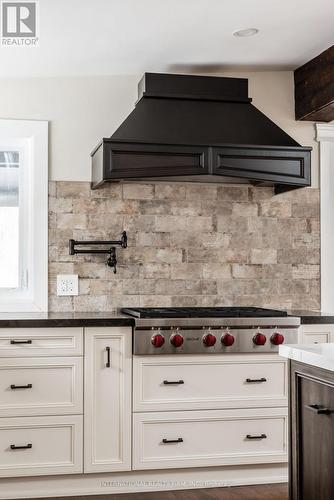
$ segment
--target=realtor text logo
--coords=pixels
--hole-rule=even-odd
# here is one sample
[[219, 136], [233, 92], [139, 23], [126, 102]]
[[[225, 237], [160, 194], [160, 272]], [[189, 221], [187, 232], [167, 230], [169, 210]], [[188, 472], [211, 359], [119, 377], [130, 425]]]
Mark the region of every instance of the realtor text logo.
[[1, 1], [1, 46], [34, 46], [38, 45], [38, 3], [34, 1], [16, 2], [10, 1]]

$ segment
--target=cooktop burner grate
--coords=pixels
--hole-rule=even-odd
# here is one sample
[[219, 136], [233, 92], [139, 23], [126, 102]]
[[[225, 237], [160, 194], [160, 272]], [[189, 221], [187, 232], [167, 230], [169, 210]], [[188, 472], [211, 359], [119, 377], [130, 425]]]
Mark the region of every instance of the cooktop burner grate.
[[287, 312], [285, 311], [252, 307], [184, 307], [166, 308], [125, 308], [121, 309], [122, 313], [138, 318], [210, 318], [229, 317], [233, 318], [242, 317], [287, 317]]

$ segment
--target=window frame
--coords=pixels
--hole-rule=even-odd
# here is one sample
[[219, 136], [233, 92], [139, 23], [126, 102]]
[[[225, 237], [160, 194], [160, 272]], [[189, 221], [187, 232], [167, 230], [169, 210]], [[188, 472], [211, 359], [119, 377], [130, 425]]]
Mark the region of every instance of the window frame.
[[23, 150], [24, 162], [23, 183], [19, 186], [23, 189], [20, 195], [20, 222], [22, 226], [20, 233], [19, 259], [20, 263], [20, 288], [15, 289], [7, 288], [0, 288], [0, 312], [35, 312], [48, 310], [48, 125], [47, 121], [0, 119], [0, 144], [11, 146], [15, 144], [25, 144]]

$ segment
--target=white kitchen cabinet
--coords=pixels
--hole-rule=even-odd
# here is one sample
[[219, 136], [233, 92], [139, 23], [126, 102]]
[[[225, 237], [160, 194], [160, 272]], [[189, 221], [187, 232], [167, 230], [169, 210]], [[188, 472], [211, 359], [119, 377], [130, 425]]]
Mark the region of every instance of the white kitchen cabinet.
[[134, 413], [134, 432], [133, 465], [134, 470], [233, 465], [268, 463], [279, 463], [287, 461], [287, 407], [275, 408], [199, 411], [144, 413]]
[[0, 417], [16, 416], [82, 414], [83, 410], [83, 362], [82, 357], [30, 358], [0, 358]]
[[133, 404], [135, 412], [146, 411], [162, 411], [233, 408], [272, 407], [286, 406], [288, 389], [287, 378], [287, 362], [276, 354], [248, 355], [227, 354], [220, 356], [205, 356], [195, 355], [173, 356], [135, 356], [133, 363], [134, 377]]
[[84, 472], [102, 472], [125, 471], [131, 470], [131, 401], [132, 357], [131, 353], [132, 333], [131, 328], [125, 327], [85, 328], [85, 344], [84, 411], [85, 415], [84, 432]]
[[0, 357], [28, 357], [51, 356], [81, 356], [83, 353], [83, 328], [77, 327], [54, 327], [50, 328], [0, 328]]
[[83, 473], [83, 328], [60, 327], [48, 328], [0, 328], [0, 477], [11, 477], [72, 474]]
[[304, 344], [323, 343], [327, 343], [334, 342], [334, 324], [314, 324], [312, 325], [302, 325], [300, 329], [300, 334], [301, 336], [300, 343]]
[[28, 417], [8, 418], [0, 418], [0, 477], [11, 477], [82, 473], [82, 415], [69, 416]]

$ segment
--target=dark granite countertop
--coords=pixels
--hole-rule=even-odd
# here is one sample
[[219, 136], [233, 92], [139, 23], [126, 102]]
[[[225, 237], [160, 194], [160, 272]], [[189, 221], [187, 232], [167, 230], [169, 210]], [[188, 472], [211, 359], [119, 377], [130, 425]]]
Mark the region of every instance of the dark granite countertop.
[[297, 316], [301, 318], [301, 324], [334, 324], [334, 313], [327, 313], [319, 311], [297, 311], [293, 310], [295, 311], [290, 311], [289, 315]]
[[[0, 313], [0, 328], [20, 327], [25, 328], [30, 327], [34, 328], [41, 327], [65, 327], [88, 326], [135, 326], [135, 319], [118, 312], [79, 312], [75, 313], [57, 312], [51, 313]], [[301, 324], [334, 324], [334, 313], [326, 313], [318, 311], [299, 311], [295, 310], [289, 312], [289, 315], [296, 316], [301, 318]]]
[[12, 327], [18, 328], [57, 327], [97, 326], [134, 326], [134, 319], [120, 313], [108, 312], [98, 313], [100, 312], [92, 313], [78, 312], [76, 313], [54, 312], [52, 313], [0, 313], [0, 328], [8, 328]]

